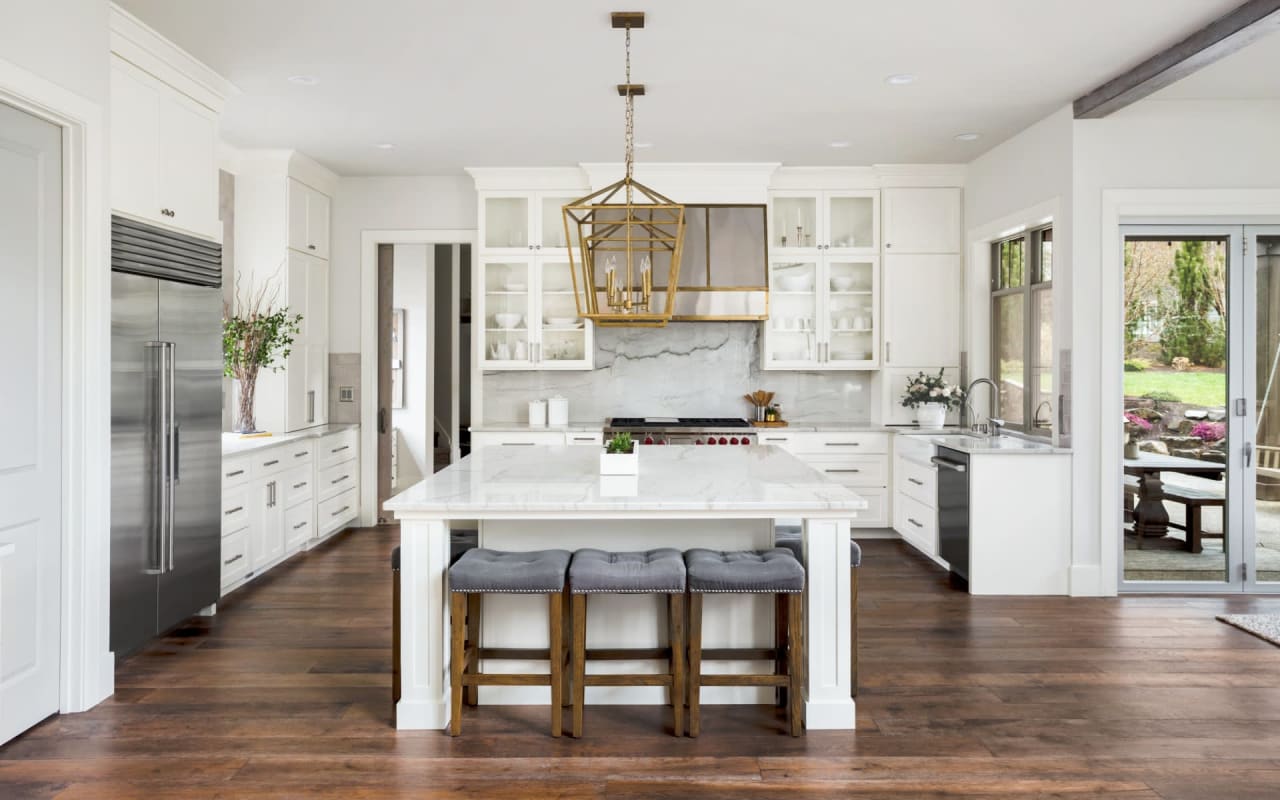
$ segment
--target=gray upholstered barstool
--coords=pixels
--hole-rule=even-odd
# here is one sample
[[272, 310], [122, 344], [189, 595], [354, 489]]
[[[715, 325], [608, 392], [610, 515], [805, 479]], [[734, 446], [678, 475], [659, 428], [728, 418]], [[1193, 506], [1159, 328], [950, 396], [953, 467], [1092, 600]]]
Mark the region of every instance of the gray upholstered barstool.
[[[856, 698], [858, 689], [858, 570], [861, 564], [862, 552], [857, 542], [850, 539], [850, 617], [851, 649], [851, 696]], [[775, 531], [775, 545], [791, 550], [797, 559], [803, 563], [803, 549], [801, 529], [797, 527], [778, 527]]]
[[[477, 548], [466, 552], [449, 568], [451, 627], [451, 706], [450, 735], [460, 735], [463, 688], [467, 689], [469, 705], [477, 703], [476, 686], [549, 686], [551, 691], [551, 727], [553, 737], [561, 736], [564, 679], [567, 651], [563, 634], [567, 569], [571, 553], [561, 550], [508, 552]], [[484, 593], [543, 594], [548, 597], [549, 647], [543, 650], [480, 647], [480, 598]], [[478, 667], [481, 659], [547, 659], [551, 665], [547, 674], [480, 674]]]
[[[696, 737], [700, 732], [700, 686], [771, 686], [786, 690], [788, 698], [787, 714], [791, 736], [799, 736], [802, 730], [801, 684], [803, 655], [801, 642], [803, 595], [805, 580], [804, 568], [788, 548], [775, 548], [761, 551], [719, 551], [692, 549], [685, 553], [689, 596], [689, 736]], [[702, 651], [703, 596], [708, 593], [773, 594], [778, 596], [778, 607], [786, 613], [785, 641], [775, 641], [775, 647], [770, 649], [730, 648]], [[705, 660], [775, 660], [774, 672], [766, 674], [702, 674], [701, 664]]]
[[[575, 552], [569, 568], [569, 589], [572, 596], [572, 629], [573, 701], [572, 734], [575, 738], [582, 734], [586, 686], [660, 686], [669, 688], [673, 715], [674, 736], [683, 736], [683, 715], [685, 687], [685, 611], [686, 571], [683, 555], [679, 550], [666, 548], [639, 552], [609, 552], [585, 548]], [[665, 594], [667, 598], [668, 626], [668, 646], [654, 649], [586, 649], [587, 595], [602, 594]], [[627, 660], [661, 659], [669, 661], [666, 674], [585, 674], [585, 664], [591, 660]]]

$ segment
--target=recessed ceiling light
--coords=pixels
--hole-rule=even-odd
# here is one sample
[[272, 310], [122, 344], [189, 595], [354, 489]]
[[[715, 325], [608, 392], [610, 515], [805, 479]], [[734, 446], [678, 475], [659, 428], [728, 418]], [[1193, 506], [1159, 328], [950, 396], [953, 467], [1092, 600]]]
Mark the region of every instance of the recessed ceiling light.
[[395, 148], [395, 145], [392, 143], [379, 143], [374, 146], [378, 149], [385, 150], [390, 150]]
[[829, 143], [829, 147], [836, 149], [842, 149], [850, 147], [850, 142], [846, 141], [834, 141]]
[[885, 78], [885, 82], [890, 85], [899, 86], [913, 84], [916, 80], [916, 76], [912, 74], [907, 74], [896, 74], [890, 75]]
[[287, 81], [298, 85], [309, 86], [313, 86], [319, 83], [319, 81], [316, 77], [309, 75], [295, 75], [289, 77]]
[[971, 132], [957, 134], [954, 138], [958, 141], [965, 142], [970, 142], [978, 140], [980, 138], [980, 134]]

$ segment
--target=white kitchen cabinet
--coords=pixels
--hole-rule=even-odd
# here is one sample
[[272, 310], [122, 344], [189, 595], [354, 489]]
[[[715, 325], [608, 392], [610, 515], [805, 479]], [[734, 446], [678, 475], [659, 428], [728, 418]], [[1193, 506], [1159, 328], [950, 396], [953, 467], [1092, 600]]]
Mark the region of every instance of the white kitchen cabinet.
[[255, 573], [273, 564], [283, 556], [285, 544], [284, 529], [284, 509], [281, 503], [283, 498], [282, 473], [277, 472], [252, 480], [250, 486], [250, 540], [251, 566]]
[[769, 248], [773, 253], [812, 257], [818, 253], [840, 255], [876, 255], [880, 249], [880, 192], [876, 190], [788, 190], [771, 192], [769, 202]]
[[603, 446], [603, 430], [579, 431], [538, 430], [533, 428], [526, 430], [494, 431], [472, 431], [471, 440], [473, 452], [486, 447], [570, 446]]
[[214, 240], [221, 240], [221, 223], [218, 218], [217, 139], [217, 113], [120, 57], [112, 55], [110, 73], [112, 100], [110, 112], [111, 206], [114, 211], [155, 224]]
[[938, 552], [938, 518], [936, 494], [937, 470], [931, 462], [935, 449], [927, 436], [898, 435], [894, 437], [893, 496], [893, 527], [905, 541], [922, 553], [936, 560]]
[[763, 369], [820, 370], [874, 369], [879, 364], [880, 309], [880, 278], [879, 259], [874, 256], [849, 256], [821, 255], [811, 260], [775, 258], [770, 261], [770, 319], [763, 323], [762, 364]]
[[483, 370], [591, 370], [594, 364], [593, 325], [578, 316], [573, 281], [569, 261], [545, 256], [502, 258], [482, 257], [475, 275], [473, 319], [482, 320], [484, 335], [479, 340], [479, 363]]
[[264, 370], [259, 373], [255, 405], [257, 422], [260, 428], [275, 432], [290, 432], [327, 423], [328, 337], [328, 262], [301, 252], [289, 250], [286, 268], [270, 277], [259, 279], [270, 283], [278, 298], [277, 304], [288, 307], [290, 316], [302, 314], [299, 332], [280, 371]]
[[960, 364], [962, 289], [962, 260], [960, 255], [923, 255], [887, 254], [884, 258], [882, 275], [884, 308], [883, 365], [890, 366], [933, 368]]
[[291, 249], [310, 254], [322, 259], [329, 259], [330, 215], [330, 197], [292, 177], [287, 180], [288, 230], [288, 245]]
[[857, 528], [884, 528], [889, 526], [889, 499], [891, 434], [871, 431], [815, 432], [762, 429], [757, 432], [757, 444], [783, 448], [832, 480], [854, 489], [868, 501], [868, 508], [860, 512], [851, 524]]
[[931, 254], [961, 252], [963, 237], [963, 207], [961, 190], [957, 188], [913, 188], [887, 188], [882, 191], [884, 248], [886, 253]]
[[577, 193], [562, 191], [519, 191], [483, 192], [480, 197], [479, 224], [482, 233], [481, 249], [484, 253], [496, 255], [514, 255], [519, 254], [550, 255], [565, 259], [568, 247], [577, 243], [577, 229], [570, 229], [566, 235], [562, 209], [564, 205], [586, 194], [585, 189]]

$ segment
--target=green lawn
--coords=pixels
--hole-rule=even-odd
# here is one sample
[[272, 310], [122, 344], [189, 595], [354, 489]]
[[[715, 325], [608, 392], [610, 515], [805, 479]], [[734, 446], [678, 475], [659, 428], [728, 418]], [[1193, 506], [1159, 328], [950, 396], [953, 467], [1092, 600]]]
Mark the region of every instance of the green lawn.
[[1140, 396], [1152, 392], [1168, 392], [1178, 397], [1181, 402], [1209, 407], [1226, 406], [1226, 374], [1214, 372], [1181, 372], [1148, 370], [1143, 372], [1124, 372], [1124, 388], [1126, 396]]

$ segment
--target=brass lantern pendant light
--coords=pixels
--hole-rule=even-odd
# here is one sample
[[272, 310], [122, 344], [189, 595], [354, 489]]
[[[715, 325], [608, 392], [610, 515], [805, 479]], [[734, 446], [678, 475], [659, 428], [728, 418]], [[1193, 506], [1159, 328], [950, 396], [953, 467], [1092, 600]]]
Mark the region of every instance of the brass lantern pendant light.
[[[645, 94], [644, 85], [631, 83], [630, 54], [631, 30], [644, 28], [644, 12], [616, 12], [611, 15], [613, 28], [625, 29], [626, 83], [617, 86], [618, 93], [625, 99], [625, 178], [562, 207], [567, 241], [573, 242], [577, 232], [578, 261], [571, 246], [569, 254], [579, 315], [601, 326], [663, 327], [671, 320], [674, 311], [685, 229], [685, 207], [634, 180], [634, 98]], [[655, 283], [655, 275], [662, 276], [666, 283]]]

